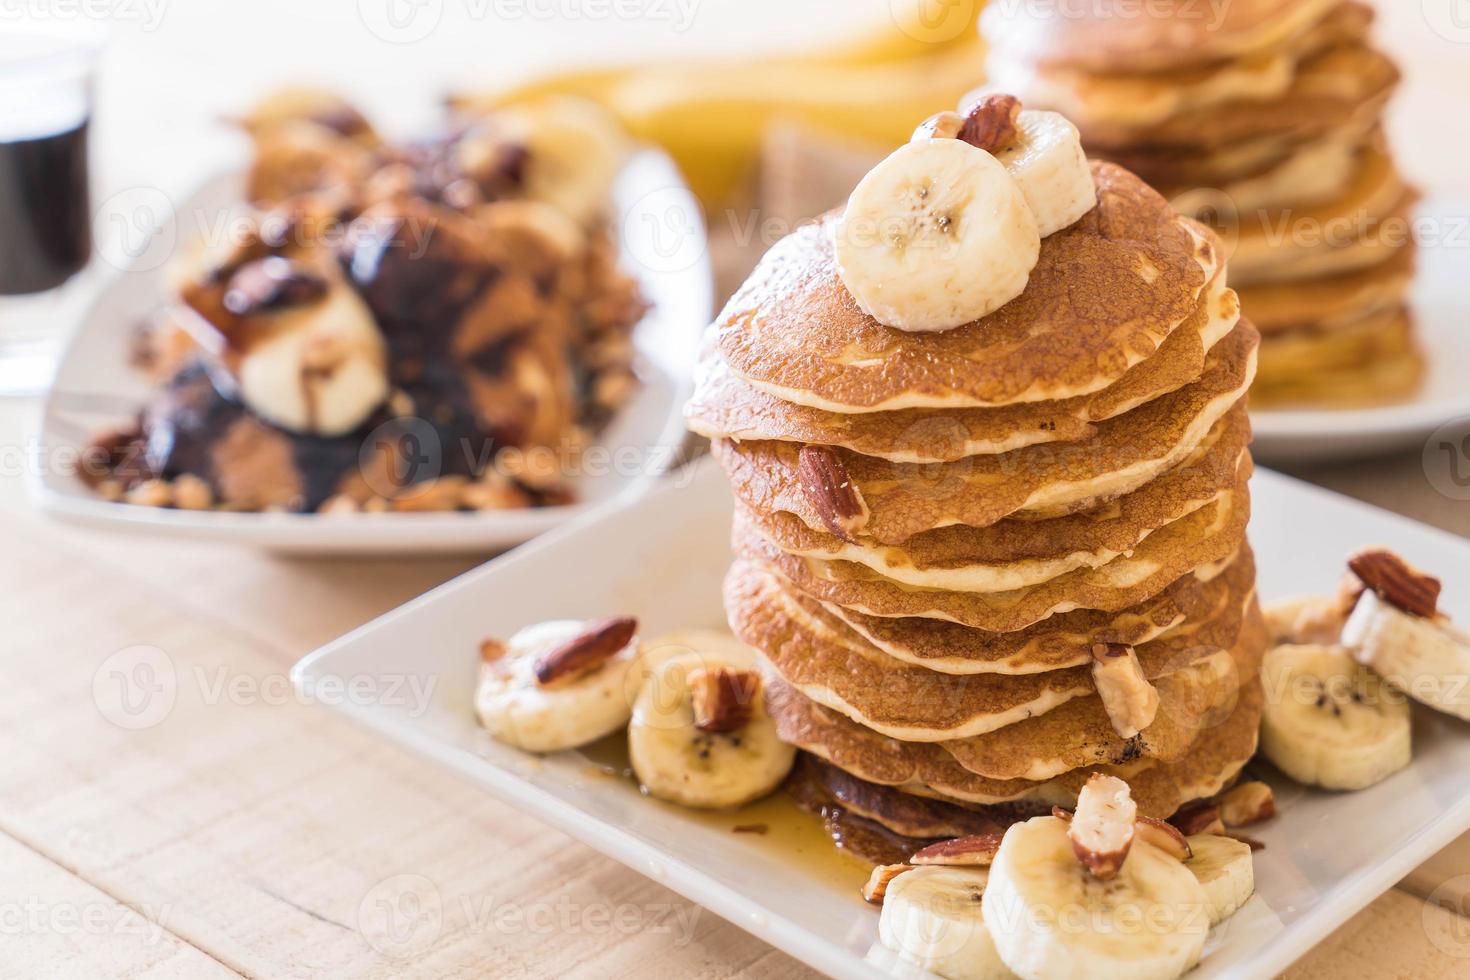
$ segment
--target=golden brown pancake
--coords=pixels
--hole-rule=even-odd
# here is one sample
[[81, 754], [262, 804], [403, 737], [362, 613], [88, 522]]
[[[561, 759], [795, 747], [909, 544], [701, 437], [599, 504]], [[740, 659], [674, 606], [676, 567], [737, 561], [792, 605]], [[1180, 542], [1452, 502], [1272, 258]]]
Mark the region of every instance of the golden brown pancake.
[[1078, 10], [1064, 4], [1032, 11], [1023, 5], [998, 3], [988, 6], [981, 18], [981, 31], [993, 49], [1003, 49], [1013, 57], [1040, 65], [1069, 67], [1104, 73], [1115, 71], [1121, 66], [1137, 72], [1185, 69], [1213, 61], [1241, 58], [1288, 44], [1292, 38], [1310, 30], [1341, 2], [1337, 0], [1234, 0], [1222, 5], [1188, 0], [1166, 0], [1162, 3], [1095, 5]]
[[841, 280], [835, 267], [831, 214], [777, 242], [716, 320], [716, 342], [731, 371], [749, 384], [782, 400], [834, 412], [986, 407], [1076, 397], [1107, 388], [1157, 352], [1164, 340], [1197, 312], [1200, 294], [1215, 275], [1218, 249], [1211, 233], [1173, 213], [1164, 199], [1119, 167], [1094, 163], [1099, 205], [1072, 226], [1045, 239], [1024, 293], [976, 323], [937, 333], [909, 333], [882, 325], [861, 311]]
[[1329, 330], [1303, 329], [1279, 333], [1262, 345], [1262, 370], [1258, 377], [1263, 386], [1293, 382], [1302, 377], [1324, 372], [1357, 368], [1379, 358], [1393, 357], [1411, 349], [1413, 345], [1411, 318], [1404, 309], [1392, 309], [1370, 316], [1353, 324]]
[[[1225, 428], [1247, 424], [1236, 405], [1254, 376], [1258, 333], [1245, 320], [1211, 352], [1201, 380], [1125, 414], [1098, 424], [1094, 438], [1074, 444], [1032, 446], [1006, 454], [971, 457], [946, 464], [902, 464], [835, 450], [871, 513], [859, 531], [860, 540], [897, 545], [919, 533], [958, 524], [981, 528], [1013, 515], [1056, 515], [1075, 511], [1129, 493], [1186, 459], [1218, 423]], [[799, 471], [800, 446], [782, 442], [733, 442], [720, 439], [711, 450], [729, 476], [736, 497], [754, 512], [784, 511], [795, 515], [816, 531], [826, 528], [823, 518], [805, 490]]]
[[1300, 63], [1332, 47], [1364, 43], [1375, 14], [1372, 9], [1360, 3], [1343, 3], [1311, 26], [1281, 44], [1243, 58], [1192, 61], [1183, 66], [1164, 71], [1140, 71], [1126, 61], [1100, 72], [1060, 66], [1038, 66], [1002, 47], [992, 49], [987, 60], [988, 91], [1026, 93], [1027, 99], [1062, 112], [1085, 132], [1097, 127], [1116, 126], [1142, 127], [1179, 115], [1238, 100], [1266, 101], [1287, 96]]
[[1243, 541], [1251, 507], [1244, 479], [1227, 496], [1148, 536], [1133, 553], [1095, 569], [1080, 569], [1037, 586], [1010, 592], [984, 594], [914, 589], [875, 574], [865, 566], [839, 561], [829, 562], [786, 555], [737, 514], [732, 540], [738, 556], [773, 566], [800, 590], [821, 601], [872, 616], [940, 619], [998, 633], [1021, 630], [1054, 615], [1081, 608], [1117, 612], [1150, 599], [1190, 570], [1233, 556]]
[[1091, 423], [1112, 418], [1198, 380], [1208, 352], [1233, 329], [1241, 314], [1237, 298], [1218, 274], [1207, 290], [1206, 298], [1189, 322], [1170, 334], [1153, 356], [1130, 369], [1118, 382], [1094, 394], [1052, 402], [1035, 402], [1001, 407], [943, 410], [912, 409], [858, 414], [836, 413], [783, 401], [743, 382], [729, 370], [709, 337], [696, 376], [696, 392], [684, 412], [692, 430], [711, 439], [768, 440], [839, 446], [864, 455], [900, 462], [923, 463], [954, 461], [969, 456], [1003, 453], [1035, 444], [1080, 441], [1095, 432]]
[[[1178, 762], [1228, 734], [1232, 724], [1259, 723], [1262, 693], [1256, 673], [1264, 646], [1264, 631], [1258, 612], [1235, 652], [1218, 654], [1158, 681], [1161, 709], [1153, 725], [1130, 740], [1118, 738], [1096, 698], [1079, 698], [1048, 714], [974, 738], [942, 743], [906, 742], [886, 737], [812, 701], [777, 676], [767, 678], [768, 706], [781, 738], [865, 780], [891, 786], [923, 787], [966, 802], [991, 804], [1038, 798], [1047, 783], [1095, 766], [1123, 766], [1123, 779], [1148, 768], [1148, 761]], [[983, 767], [996, 775], [974, 771]]]
[[1389, 261], [1366, 269], [1345, 274], [1301, 281], [1261, 284], [1244, 288], [1241, 293], [1241, 304], [1265, 339], [1274, 334], [1305, 328], [1328, 330], [1350, 325], [1368, 316], [1402, 306], [1413, 279], [1417, 248], [1412, 244], [1397, 250]]
[[859, 562], [885, 577], [916, 587], [982, 592], [1007, 591], [1041, 583], [1078, 568], [1099, 566], [1135, 549], [1149, 534], [1201, 508], [1235, 486], [1240, 474], [1248, 465], [1249, 425], [1217, 428], [1181, 464], [1130, 493], [1092, 509], [1044, 521], [1006, 519], [984, 528], [956, 525], [915, 535], [897, 547], [845, 542], [831, 533], [815, 531], [785, 511], [763, 514], [745, 509], [745, 517], [784, 552], [805, 557]]
[[1359, 408], [1394, 403], [1411, 397], [1422, 383], [1426, 372], [1426, 357], [1410, 332], [1408, 315], [1405, 311], [1392, 328], [1376, 335], [1362, 359], [1350, 364], [1324, 369], [1299, 372], [1284, 372], [1277, 378], [1257, 386], [1252, 395], [1252, 403], [1258, 407], [1313, 405], [1343, 408]]
[[1098, 642], [1138, 647], [1182, 624], [1209, 618], [1233, 594], [1243, 594], [1255, 580], [1254, 556], [1245, 544], [1236, 555], [1185, 574], [1154, 597], [1116, 614], [1084, 609], [1056, 615], [1025, 629], [1007, 633], [995, 633], [936, 619], [875, 617], [827, 603], [823, 607], [880, 650], [900, 661], [950, 674], [1027, 674], [1091, 664], [1091, 647]]
[[[961, 675], [944, 674], [888, 657], [812, 600], [796, 592], [776, 574], [749, 563], [738, 563], [726, 579], [725, 601], [732, 628], [742, 641], [762, 652], [766, 663], [807, 697], [885, 735], [903, 740], [931, 742], [979, 735], [1044, 714], [1076, 698], [1092, 696], [1096, 691], [1089, 665], [1026, 675], [977, 674]], [[1248, 605], [1254, 607], [1254, 590], [1231, 595], [1205, 618], [1179, 626], [1136, 650], [1145, 675], [1151, 679], [1165, 676], [1235, 644]]]

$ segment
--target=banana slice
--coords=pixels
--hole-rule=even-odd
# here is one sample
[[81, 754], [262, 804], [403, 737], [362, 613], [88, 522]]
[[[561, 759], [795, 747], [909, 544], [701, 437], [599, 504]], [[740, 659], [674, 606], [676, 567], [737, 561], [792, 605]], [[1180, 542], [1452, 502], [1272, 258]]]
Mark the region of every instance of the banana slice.
[[837, 269], [860, 308], [883, 324], [910, 332], [944, 331], [978, 320], [1021, 294], [1039, 255], [1040, 233], [1019, 187], [992, 155], [958, 139], [935, 139], [905, 144], [869, 172], [851, 193], [845, 212], [834, 228]]
[[636, 621], [626, 618], [599, 622], [551, 621], [525, 628], [502, 644], [489, 641], [475, 704], [481, 723], [494, 738], [522, 749], [539, 753], [555, 752], [587, 744], [625, 727], [631, 715], [630, 674], [637, 660]]
[[1269, 650], [1263, 662], [1263, 679], [1267, 695], [1261, 733], [1261, 750], [1283, 772], [1300, 783], [1338, 790], [1354, 790], [1369, 787], [1409, 764], [1411, 752], [1410, 715], [1406, 701], [1340, 647], [1285, 645]]
[[982, 900], [989, 874], [986, 868], [929, 866], [906, 871], [888, 883], [878, 927], [879, 942], [903, 960], [949, 980], [1001, 980], [1015, 976], [1000, 959], [984, 919]]
[[1210, 925], [1210, 901], [1202, 885], [1179, 860], [1140, 837], [1134, 840], [1116, 876], [1104, 882], [1085, 869], [1074, 853], [1066, 822], [1055, 817], [1038, 817], [1010, 827], [992, 865], [984, 901], [985, 919], [1002, 962], [1027, 980], [1045, 980], [1084, 977], [1095, 980], [1173, 980], [1198, 963]]
[[612, 186], [629, 151], [627, 136], [615, 118], [594, 102], [576, 97], [558, 96], [505, 108], [492, 118], [500, 139], [526, 148], [523, 185], [527, 198], [553, 205], [582, 225], [592, 224], [608, 210]]
[[1054, 112], [1023, 110], [1017, 120], [1018, 137], [1008, 146], [997, 151], [994, 155], [1018, 185], [1033, 215], [1041, 237], [1045, 238], [1072, 225], [1096, 205], [1096, 189], [1077, 128], [1066, 117]]
[[1209, 899], [1210, 925], [1217, 924], [1235, 913], [1254, 893], [1254, 883], [1252, 851], [1248, 844], [1227, 836], [1211, 834], [1200, 834], [1187, 838], [1192, 855], [1184, 865], [1198, 880]]
[[1427, 618], [1411, 615], [1382, 600], [1375, 592], [1367, 591], [1360, 598], [1342, 631], [1342, 642], [1358, 661], [1386, 679], [1389, 684], [1425, 705], [1464, 720], [1470, 720], [1470, 634], [1441, 617]]
[[710, 809], [737, 807], [771, 793], [785, 778], [795, 761], [795, 749], [779, 739], [766, 709], [754, 651], [723, 634], [684, 633], [649, 644], [650, 672], [636, 698], [628, 731], [630, 760], [641, 785], [653, 796], [693, 808]]

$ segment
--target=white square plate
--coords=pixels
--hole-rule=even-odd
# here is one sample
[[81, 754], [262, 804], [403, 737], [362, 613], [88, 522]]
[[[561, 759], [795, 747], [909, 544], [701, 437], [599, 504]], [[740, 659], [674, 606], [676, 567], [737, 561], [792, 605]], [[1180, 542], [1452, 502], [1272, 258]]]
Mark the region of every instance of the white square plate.
[[110, 278], [67, 345], [42, 412], [37, 459], [57, 462], [32, 474], [31, 485], [40, 509], [55, 518], [92, 527], [247, 544], [271, 550], [313, 553], [486, 552], [519, 544], [609, 501], [640, 497], [675, 461], [686, 434], [681, 413], [689, 392], [701, 332], [712, 316], [713, 287], [700, 211], [671, 160], [660, 151], [646, 149], [629, 160], [613, 192], [624, 269], [638, 279], [652, 307], [634, 334], [643, 386], [598, 441], [609, 452], [572, 482], [580, 502], [571, 506], [496, 512], [326, 515], [314, 514], [191, 512], [107, 502], [94, 495], [66, 465], [97, 431], [131, 420], [148, 396], [148, 382], [129, 365], [132, 330], [159, 307], [167, 259], [227, 227], [243, 196], [239, 176], [221, 177], [205, 186], [181, 206], [156, 217], [166, 202], [141, 201], [129, 216], [149, 228], [126, 269]]
[[[428, 705], [339, 704], [349, 717], [482, 784], [491, 794], [655, 879], [818, 969], [839, 977], [883, 976], [865, 958], [874, 942], [877, 914], [857, 897], [853, 882], [822, 880], [767, 838], [729, 832], [730, 828], [641, 797], [632, 785], [597, 774], [579, 752], [537, 759], [493, 742], [478, 729], [471, 709], [480, 641], [542, 619], [633, 613], [641, 618], [643, 635], [723, 623], [719, 586], [729, 561], [730, 496], [721, 472], [707, 462], [670, 477], [670, 486], [625, 508], [583, 520], [455, 580], [312, 654], [297, 664], [292, 678], [304, 692], [345, 689], [352, 680], [371, 690], [387, 690], [389, 678], [433, 685]], [[1426, 710], [1416, 710], [1414, 764], [1371, 790], [1353, 794], [1315, 793], [1277, 779], [1278, 818], [1251, 831], [1268, 846], [1256, 856], [1257, 898], [1215, 932], [1197, 977], [1255, 978], [1275, 975], [1424, 860], [1470, 827], [1470, 727]], [[1333, 588], [1351, 549], [1384, 543], [1452, 583], [1470, 582], [1470, 543], [1265, 470], [1256, 476], [1253, 532], [1264, 599]], [[1453, 617], [1470, 621], [1470, 591], [1450, 589], [1443, 606]]]

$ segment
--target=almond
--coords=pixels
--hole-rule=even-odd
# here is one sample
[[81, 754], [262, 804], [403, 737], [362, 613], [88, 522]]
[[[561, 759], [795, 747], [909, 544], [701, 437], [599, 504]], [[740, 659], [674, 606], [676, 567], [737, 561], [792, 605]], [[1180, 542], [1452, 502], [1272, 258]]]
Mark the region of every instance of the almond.
[[869, 512], [866, 504], [836, 450], [829, 446], [808, 446], [802, 448], [799, 455], [798, 473], [805, 493], [824, 525], [832, 533], [848, 543], [855, 542], [854, 534], [868, 521]]
[[1183, 808], [1167, 821], [1188, 838], [1200, 834], [1224, 834], [1224, 826], [1221, 820], [1219, 807], [1212, 804], [1198, 803]]
[[1408, 614], [1425, 618], [1434, 618], [1442, 586], [1439, 580], [1413, 567], [1396, 554], [1384, 549], [1371, 549], [1359, 552], [1348, 559], [1348, 566], [1359, 579], [1381, 599]]
[[868, 902], [881, 905], [885, 895], [888, 884], [899, 875], [913, 869], [913, 865], [903, 864], [883, 865], [875, 867], [868, 880], [861, 888], [862, 897]]
[[741, 729], [750, 721], [760, 686], [760, 678], [756, 671], [714, 667], [696, 669], [688, 677], [696, 726], [700, 731], [715, 733], [728, 733]]
[[1018, 134], [1017, 120], [1022, 107], [1021, 102], [1014, 95], [992, 94], [984, 97], [969, 110], [958, 138], [988, 152], [994, 153], [1007, 147], [1014, 143]]
[[1117, 777], [1094, 773], [1079, 793], [1078, 804], [1067, 829], [1074, 852], [1084, 867], [1098, 880], [1108, 880], [1116, 876], [1131, 849], [1137, 822], [1137, 808], [1127, 784]]
[[576, 637], [552, 649], [540, 657], [534, 667], [538, 684], [549, 685], [579, 677], [599, 667], [630, 644], [637, 630], [637, 619], [624, 616], [588, 623], [586, 629]]
[[924, 139], [948, 139], [959, 138], [967, 122], [966, 117], [955, 111], [947, 110], [935, 114], [921, 123], [914, 133], [911, 141], [918, 141]]
[[1002, 834], [981, 834], [941, 841], [921, 849], [910, 857], [910, 864], [917, 865], [991, 866], [1002, 840]]
[[1258, 781], [1241, 783], [1227, 792], [1219, 800], [1221, 820], [1228, 827], [1246, 827], [1273, 818], [1276, 812], [1273, 791], [1268, 784]]
[[1147, 842], [1164, 851], [1182, 862], [1192, 858], [1192, 851], [1184, 835], [1176, 828], [1164, 821], [1150, 817], [1142, 816], [1137, 819], [1135, 830], [1135, 839]]
[[1134, 649], [1124, 645], [1099, 643], [1092, 647], [1093, 664], [1092, 677], [1104, 707], [1115, 731], [1121, 738], [1132, 739], [1155, 720], [1160, 701], [1157, 690], [1148, 682]]

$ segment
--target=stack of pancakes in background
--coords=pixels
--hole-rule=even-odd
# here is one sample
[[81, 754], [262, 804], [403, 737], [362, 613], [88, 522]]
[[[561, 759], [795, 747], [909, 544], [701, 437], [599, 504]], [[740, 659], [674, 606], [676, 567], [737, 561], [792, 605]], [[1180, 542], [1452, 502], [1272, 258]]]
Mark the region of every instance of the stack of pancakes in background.
[[1056, 805], [1072, 806], [1087, 774], [1100, 768], [1127, 778], [1143, 813], [1162, 817], [1229, 784], [1255, 750], [1262, 700], [1258, 670], [1266, 639], [1255, 597], [1255, 571], [1245, 532], [1249, 511], [1249, 426], [1243, 399], [1255, 373], [1258, 333], [1239, 313], [1217, 238], [1118, 165], [1093, 163], [1099, 204], [1074, 225], [1045, 239], [1024, 293], [984, 319], [941, 333], [909, 333], [885, 327], [861, 311], [838, 275], [830, 215], [778, 242], [721, 314], [708, 336], [688, 417], [728, 474], [738, 506], [725, 602], [733, 630], [763, 655], [768, 703], [783, 738], [805, 751], [794, 792], [839, 822], [846, 846], [875, 862], [904, 860], [917, 840], [993, 830]]
[[1424, 371], [1405, 300], [1413, 273], [1415, 251], [1410, 222], [1416, 194], [1394, 167], [1381, 127], [1383, 111], [1400, 77], [1392, 61], [1368, 44], [1373, 11], [1355, 0], [1233, 0], [1228, 4], [1178, 4], [1144, 10], [1038, 15], [1012, 5], [991, 5], [981, 20], [990, 47], [987, 88], [1017, 93], [1030, 107], [1060, 110], [1077, 124], [1090, 155], [1119, 162], [1144, 178], [1185, 212], [1214, 222], [1229, 244], [1232, 285], [1239, 291], [1243, 310], [1263, 333], [1255, 403], [1300, 402], [1357, 405], [1408, 398]]

